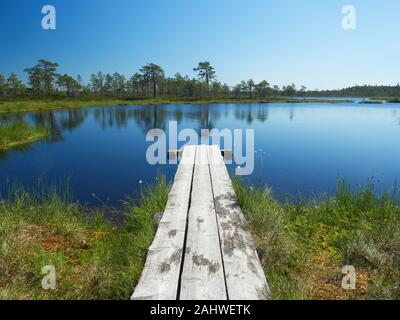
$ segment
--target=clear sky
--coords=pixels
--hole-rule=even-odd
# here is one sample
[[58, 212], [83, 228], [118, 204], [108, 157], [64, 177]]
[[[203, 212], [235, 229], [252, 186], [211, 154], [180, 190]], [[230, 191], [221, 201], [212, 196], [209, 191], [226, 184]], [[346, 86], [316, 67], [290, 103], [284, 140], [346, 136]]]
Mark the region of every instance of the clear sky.
[[[101, 70], [105, 72], [117, 71], [129, 76], [146, 63], [153, 62], [162, 66], [169, 76], [177, 72], [194, 76], [193, 68], [199, 61], [208, 60], [216, 67], [219, 80], [232, 85], [243, 79], [267, 80], [272, 84], [283, 85], [293, 83], [313, 89], [339, 88], [356, 84], [395, 84], [400, 81], [400, 0], [166, 0], [0, 0], [0, 73], [5, 74], [15, 71], [22, 77], [24, 68], [31, 66], [40, 58], [56, 61], [60, 64], [59, 71], [73, 75], [81, 74], [86, 82], [91, 73]], [[55, 5], [57, 12], [57, 30], [46, 31], [41, 28], [41, 8], [47, 4]], [[357, 22], [355, 30], [342, 30], [342, 7], [349, 4], [356, 8]]]

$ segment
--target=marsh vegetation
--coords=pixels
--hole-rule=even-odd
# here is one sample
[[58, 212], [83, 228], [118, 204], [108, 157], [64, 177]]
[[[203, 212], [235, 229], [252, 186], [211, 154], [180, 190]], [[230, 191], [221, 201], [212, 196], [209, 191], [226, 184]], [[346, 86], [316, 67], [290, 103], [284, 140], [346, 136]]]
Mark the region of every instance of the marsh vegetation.
[[[340, 182], [335, 196], [326, 198], [318, 204], [313, 201], [293, 202], [281, 204], [272, 197], [269, 189], [255, 189], [244, 184], [240, 181], [235, 181], [235, 187], [239, 201], [248, 220], [248, 227], [252, 233], [265, 272], [275, 299], [339, 299], [400, 299], [400, 204], [387, 195], [376, 197], [372, 186], [358, 191], [352, 190], [345, 183]], [[342, 290], [342, 268], [349, 265], [355, 266], [357, 278], [356, 290]]]
[[[271, 85], [268, 81], [264, 80], [257, 82], [252, 79], [244, 80], [232, 86], [218, 81], [216, 69], [207, 61], [201, 62], [192, 70], [198, 74], [194, 77], [177, 73], [173, 76], [166, 76], [165, 70], [160, 66], [154, 63], [146, 64], [130, 77], [118, 72], [107, 74], [100, 71], [91, 74], [89, 82], [84, 82], [81, 76], [73, 77], [67, 74], [60, 73], [58, 63], [40, 59], [37, 64], [24, 70], [28, 76], [28, 83], [23, 83], [14, 72], [7, 76], [0, 75], [0, 112], [21, 112], [90, 106], [111, 105], [181, 103], [252, 102], [297, 102], [296, 97], [304, 97], [303, 102], [316, 102], [315, 97], [323, 98], [328, 97], [374, 97], [383, 96], [388, 97], [392, 101], [396, 101], [400, 95], [400, 85], [394, 86], [358, 86], [337, 90], [318, 90], [310, 91], [304, 86], [297, 88], [294, 83], [283, 86]], [[336, 102], [329, 99], [321, 99], [325, 102]]]
[[[118, 224], [113, 224], [105, 218], [105, 208], [93, 209], [74, 203], [69, 195], [56, 188], [33, 192], [28, 192], [22, 188], [14, 188], [8, 198], [0, 201], [0, 242], [2, 246], [0, 253], [0, 299], [128, 299], [140, 277], [147, 251], [155, 234], [159, 218], [157, 213], [162, 212], [167, 200], [169, 186], [161, 176], [156, 185], [144, 190], [139, 201], [132, 199], [125, 201], [123, 207], [114, 213], [123, 218]], [[344, 183], [340, 183], [335, 197], [327, 198], [318, 204], [311, 202], [281, 204], [273, 198], [269, 189], [256, 189], [236, 180], [234, 185], [239, 201], [248, 221], [247, 226], [253, 237], [273, 295], [275, 299], [400, 299], [400, 204], [386, 196], [374, 197], [372, 187], [352, 193]], [[54, 265], [57, 272], [57, 290], [43, 290], [40, 285], [43, 275], [41, 271], [44, 265]], [[357, 290], [349, 291], [341, 289], [342, 269], [346, 265], [353, 265], [357, 272]]]
[[5, 150], [23, 145], [25, 145], [43, 138], [47, 135], [47, 129], [40, 127], [34, 127], [23, 121], [18, 121], [16, 122], [10, 122], [0, 123], [0, 150]]
[[[0, 200], [0, 241], [1, 245], [0, 256], [0, 299], [119, 299], [124, 300], [128, 299], [142, 271], [147, 250], [154, 236], [157, 224], [153, 214], [163, 210], [167, 199], [168, 186], [163, 177], [155, 187], [144, 190], [139, 201], [135, 199], [127, 199], [121, 209], [113, 213], [123, 219], [123, 223], [115, 226], [105, 219], [106, 208], [92, 209], [74, 202], [68, 193], [56, 188], [48, 188], [28, 191], [19, 187], [14, 187], [7, 198]], [[43, 290], [41, 284], [43, 277], [42, 268], [48, 265], [55, 266], [57, 290]]]

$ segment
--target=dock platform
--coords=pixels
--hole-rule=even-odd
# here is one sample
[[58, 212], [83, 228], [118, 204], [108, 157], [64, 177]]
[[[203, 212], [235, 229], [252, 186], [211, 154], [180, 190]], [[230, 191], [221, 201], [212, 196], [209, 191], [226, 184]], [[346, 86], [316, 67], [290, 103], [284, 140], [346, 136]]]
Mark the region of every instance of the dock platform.
[[250, 235], [245, 229], [245, 219], [237, 199], [219, 146], [199, 145], [197, 146], [186, 146], [183, 150], [181, 159], [167, 203], [154, 240], [148, 251], [146, 263], [140, 280], [132, 296], [133, 300], [269, 300], [271, 296], [265, 275]]

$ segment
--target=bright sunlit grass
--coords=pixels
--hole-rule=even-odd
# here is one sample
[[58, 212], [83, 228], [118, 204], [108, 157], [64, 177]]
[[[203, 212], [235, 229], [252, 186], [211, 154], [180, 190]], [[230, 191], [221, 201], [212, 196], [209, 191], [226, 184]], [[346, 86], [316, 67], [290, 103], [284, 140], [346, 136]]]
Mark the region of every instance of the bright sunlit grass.
[[[400, 299], [400, 205], [387, 196], [375, 197], [372, 187], [354, 193], [344, 183], [340, 183], [336, 197], [326, 199], [317, 205], [312, 202], [282, 205], [273, 199], [269, 190], [248, 189], [241, 181], [235, 181], [235, 187], [239, 200], [248, 220], [248, 226], [254, 238], [274, 299]], [[342, 268], [347, 265], [355, 266], [357, 274], [357, 289], [348, 291], [341, 289]]]
[[39, 127], [35, 128], [24, 122], [20, 121], [19, 122], [11, 123], [0, 124], [0, 150], [4, 150], [13, 147], [25, 144], [41, 139], [47, 135], [47, 130]]

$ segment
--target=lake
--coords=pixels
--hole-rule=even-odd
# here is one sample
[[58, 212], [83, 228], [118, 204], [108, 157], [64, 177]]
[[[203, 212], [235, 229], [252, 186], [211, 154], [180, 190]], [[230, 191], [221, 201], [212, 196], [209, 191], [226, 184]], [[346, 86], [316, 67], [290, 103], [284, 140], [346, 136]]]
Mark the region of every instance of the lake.
[[[321, 197], [324, 193], [334, 194], [339, 176], [354, 187], [361, 187], [373, 182], [377, 193], [388, 192], [392, 195], [397, 194], [397, 185], [400, 175], [400, 104], [368, 105], [353, 103], [330, 104], [318, 103], [298, 103], [294, 104], [240, 104], [97, 107], [27, 114], [21, 117], [32, 123], [41, 124], [51, 129], [51, 135], [47, 140], [0, 154], [0, 188], [4, 196], [10, 183], [15, 181], [29, 187], [45, 184], [63, 184], [67, 179], [76, 200], [94, 206], [105, 204], [117, 207], [126, 196], [139, 193], [146, 185], [154, 182], [159, 174], [165, 174], [170, 181], [176, 172], [176, 165], [149, 165], [146, 160], [146, 149], [151, 143], [146, 141], [146, 133], [153, 128], [167, 129], [169, 121], [178, 121], [178, 129], [193, 128], [199, 132], [201, 128], [234, 129], [253, 128], [255, 133], [255, 169], [253, 174], [245, 179], [259, 186], [268, 185], [279, 199], [305, 197]], [[228, 167], [233, 174], [235, 164]]]

